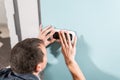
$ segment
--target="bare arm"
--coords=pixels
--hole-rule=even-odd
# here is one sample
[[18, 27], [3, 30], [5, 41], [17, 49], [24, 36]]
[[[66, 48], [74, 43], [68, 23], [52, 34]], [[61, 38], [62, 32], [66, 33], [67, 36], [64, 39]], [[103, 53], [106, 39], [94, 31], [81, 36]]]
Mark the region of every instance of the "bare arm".
[[[62, 52], [67, 66], [72, 75], [73, 79], [74, 80], [85, 80], [85, 78], [77, 63], [75, 60], [76, 50], [76, 45], [77, 39], [78, 38], [74, 37], [74, 41], [72, 42], [71, 43], [70, 37], [68, 32], [64, 31], [60, 31], [59, 33], [61, 45], [62, 47]], [[65, 38], [65, 34], [63, 33], [67, 33], [67, 39]]]
[[69, 69], [72, 75], [73, 79], [74, 80], [85, 80], [85, 78], [77, 63], [74, 59], [72, 62], [71, 60], [71, 63], [66, 66], [69, 68]]

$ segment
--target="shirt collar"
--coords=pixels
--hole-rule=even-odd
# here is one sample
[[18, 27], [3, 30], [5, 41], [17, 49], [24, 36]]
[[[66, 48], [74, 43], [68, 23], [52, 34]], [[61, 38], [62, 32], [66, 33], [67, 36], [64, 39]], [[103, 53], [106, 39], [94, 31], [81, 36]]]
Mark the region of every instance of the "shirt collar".
[[27, 80], [41, 80], [40, 77], [33, 74], [22, 74], [14, 73], [15, 75]]

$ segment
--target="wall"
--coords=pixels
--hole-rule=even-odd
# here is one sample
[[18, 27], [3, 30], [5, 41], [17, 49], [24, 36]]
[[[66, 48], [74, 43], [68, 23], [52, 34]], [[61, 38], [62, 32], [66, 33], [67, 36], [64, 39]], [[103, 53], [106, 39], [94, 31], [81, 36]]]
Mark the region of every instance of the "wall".
[[0, 0], [0, 24], [7, 24], [7, 21], [5, 11], [4, 0]]
[[[72, 30], [75, 31], [78, 37], [77, 50], [77, 52], [76, 59], [80, 67], [88, 80], [120, 80], [120, 63], [119, 65], [120, 57], [120, 34], [120, 4], [119, 6], [120, 2], [119, 0], [41, 0], [42, 21], [42, 22], [44, 26], [51, 24], [57, 28], [64, 29]], [[56, 43], [49, 47], [48, 50], [48, 64], [44, 74], [45, 76], [45, 80], [72, 80], [72, 78], [64, 62], [63, 56], [60, 52], [60, 47], [61, 46]]]
[[10, 34], [11, 47], [13, 47], [17, 42], [25, 39], [26, 38], [37, 37], [39, 32], [39, 13], [38, 4], [38, 0], [4, 0], [5, 2], [6, 14], [8, 23], [8, 27]]

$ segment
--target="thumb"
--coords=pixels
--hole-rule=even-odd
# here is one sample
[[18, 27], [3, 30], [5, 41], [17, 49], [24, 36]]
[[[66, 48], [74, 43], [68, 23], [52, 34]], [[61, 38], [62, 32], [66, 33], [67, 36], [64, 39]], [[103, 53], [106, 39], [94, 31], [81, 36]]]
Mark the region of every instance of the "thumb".
[[42, 31], [42, 25], [41, 23], [39, 29], [40, 27], [40, 31]]

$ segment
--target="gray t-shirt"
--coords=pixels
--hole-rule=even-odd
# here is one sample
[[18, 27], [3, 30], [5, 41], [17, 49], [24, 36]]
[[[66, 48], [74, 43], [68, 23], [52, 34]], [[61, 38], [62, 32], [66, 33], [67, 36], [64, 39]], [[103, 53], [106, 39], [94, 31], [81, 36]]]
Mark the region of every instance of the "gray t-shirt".
[[6, 69], [1, 69], [0, 72], [0, 80], [40, 80], [39, 76], [36, 76], [32, 74], [19, 74], [15, 73], [10, 69], [12, 68], [4, 68]]

